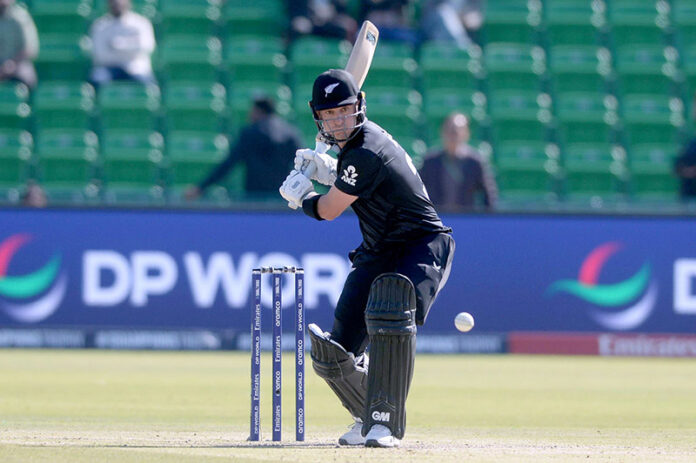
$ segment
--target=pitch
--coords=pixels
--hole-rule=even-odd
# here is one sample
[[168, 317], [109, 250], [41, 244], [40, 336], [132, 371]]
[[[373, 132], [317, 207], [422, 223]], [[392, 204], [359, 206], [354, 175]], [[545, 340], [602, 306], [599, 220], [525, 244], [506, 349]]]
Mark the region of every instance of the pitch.
[[334, 442], [351, 422], [327, 386], [308, 369], [307, 396], [307, 442], [294, 443], [294, 400], [292, 388], [292, 355], [285, 355], [284, 374], [287, 379], [283, 405], [284, 441], [280, 446], [271, 442], [270, 357], [264, 355], [262, 367], [262, 442], [246, 442], [249, 431], [249, 355], [241, 352], [161, 352], [0, 350], [0, 462], [82, 462], [105, 461], [247, 462], [272, 461], [303, 462], [445, 462], [650, 461], [696, 461], [696, 394], [696, 363], [692, 360], [582, 357], [418, 355], [409, 401], [406, 436], [400, 449], [339, 448]]

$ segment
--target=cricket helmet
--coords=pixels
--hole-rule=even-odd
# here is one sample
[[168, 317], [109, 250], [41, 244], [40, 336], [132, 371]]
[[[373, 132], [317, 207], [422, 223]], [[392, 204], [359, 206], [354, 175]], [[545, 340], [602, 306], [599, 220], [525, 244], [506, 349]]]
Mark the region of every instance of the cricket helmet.
[[[322, 137], [329, 143], [344, 142], [352, 138], [366, 121], [365, 111], [366, 107], [363, 93], [359, 89], [352, 75], [342, 69], [331, 69], [318, 76], [313, 85], [312, 98], [309, 103], [315, 122]], [[329, 120], [346, 119], [355, 116], [355, 124], [351, 127], [341, 127], [330, 131], [326, 126], [326, 119], [320, 119], [317, 111], [354, 104], [357, 103], [356, 112]], [[336, 139], [335, 132], [347, 130], [351, 134], [345, 139]]]

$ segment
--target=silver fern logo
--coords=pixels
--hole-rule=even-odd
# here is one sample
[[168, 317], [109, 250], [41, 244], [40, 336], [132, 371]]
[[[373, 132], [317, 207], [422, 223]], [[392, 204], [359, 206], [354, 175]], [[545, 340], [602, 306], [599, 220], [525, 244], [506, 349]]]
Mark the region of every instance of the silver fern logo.
[[342, 181], [352, 186], [355, 186], [358, 175], [354, 166], [350, 165], [345, 169], [344, 168], [343, 174], [341, 178]]

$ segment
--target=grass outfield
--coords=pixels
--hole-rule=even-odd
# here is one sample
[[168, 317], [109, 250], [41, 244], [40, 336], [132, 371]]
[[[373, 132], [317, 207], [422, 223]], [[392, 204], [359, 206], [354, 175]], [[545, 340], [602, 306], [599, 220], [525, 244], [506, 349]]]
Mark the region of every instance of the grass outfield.
[[129, 352], [86, 350], [0, 350], [0, 462], [175, 462], [276, 462], [461, 462], [632, 461], [641, 462], [696, 461], [696, 360], [529, 356], [418, 356], [408, 407], [407, 435], [400, 449], [339, 448], [334, 442], [351, 421], [329, 389], [308, 369], [307, 398], [307, 443], [294, 443], [293, 363], [291, 354], [285, 355], [284, 445], [270, 443], [270, 356], [263, 359], [262, 443], [254, 445], [247, 442], [249, 414], [249, 355], [239, 352]]

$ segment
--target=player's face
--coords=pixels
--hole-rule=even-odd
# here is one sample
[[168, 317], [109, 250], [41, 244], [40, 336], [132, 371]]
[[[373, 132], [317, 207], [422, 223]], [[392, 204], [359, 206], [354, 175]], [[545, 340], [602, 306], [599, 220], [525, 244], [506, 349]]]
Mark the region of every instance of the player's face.
[[357, 104], [351, 104], [347, 105], [318, 111], [318, 116], [323, 122], [324, 130], [332, 134], [337, 140], [344, 140], [349, 138], [355, 128], [357, 121]]

